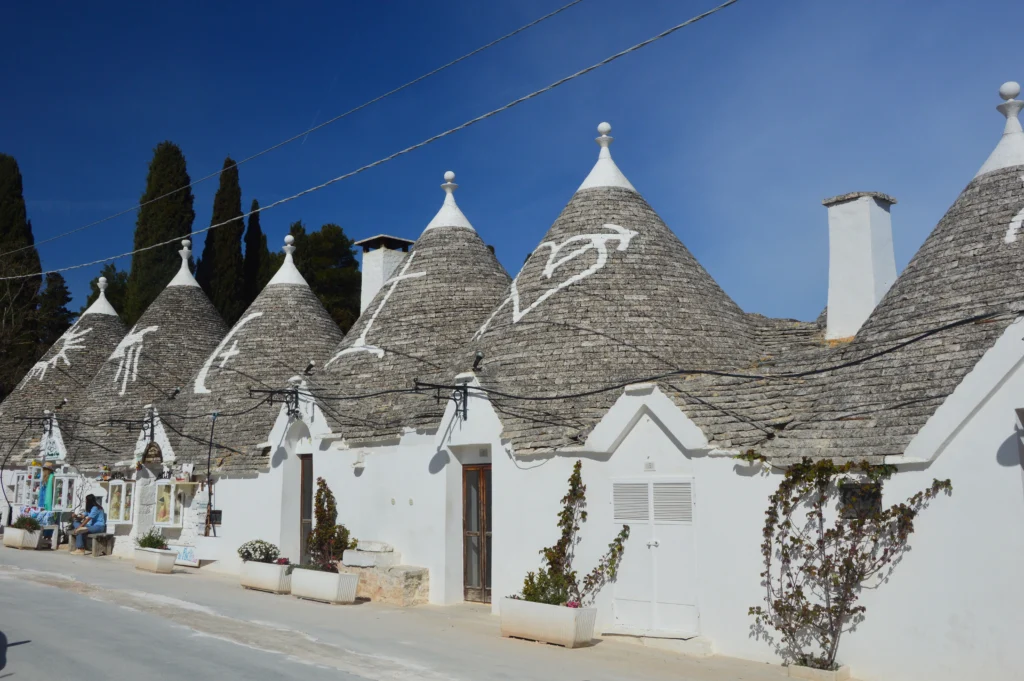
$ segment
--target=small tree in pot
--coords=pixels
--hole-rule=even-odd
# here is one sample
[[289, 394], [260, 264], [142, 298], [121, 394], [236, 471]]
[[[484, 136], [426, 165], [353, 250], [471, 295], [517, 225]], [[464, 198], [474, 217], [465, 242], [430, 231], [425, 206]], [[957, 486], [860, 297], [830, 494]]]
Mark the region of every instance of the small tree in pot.
[[296, 597], [332, 603], [351, 603], [355, 601], [359, 578], [357, 574], [340, 573], [338, 567], [345, 550], [355, 548], [356, 543], [345, 526], [337, 524], [337, 507], [335, 497], [322, 477], [317, 479], [317, 491], [315, 497], [315, 526], [308, 539], [311, 562], [307, 565], [297, 566], [303, 569], [293, 574], [292, 592]]

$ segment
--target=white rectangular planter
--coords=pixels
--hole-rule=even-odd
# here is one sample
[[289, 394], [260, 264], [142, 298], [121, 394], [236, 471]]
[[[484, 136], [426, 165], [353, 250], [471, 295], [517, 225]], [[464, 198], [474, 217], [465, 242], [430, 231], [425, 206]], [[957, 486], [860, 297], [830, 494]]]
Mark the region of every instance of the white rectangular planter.
[[263, 563], [252, 561], [246, 561], [242, 563], [241, 574], [241, 585], [247, 588], [281, 594], [288, 594], [291, 590], [291, 577], [289, 573], [293, 566], [288, 565], [280, 565], [273, 563]]
[[546, 642], [573, 648], [589, 644], [593, 638], [597, 612], [596, 608], [571, 608], [508, 598], [503, 598], [501, 604], [500, 612], [501, 624], [501, 635], [507, 637], [516, 637]]
[[358, 574], [335, 573], [306, 569], [296, 568], [291, 575], [291, 594], [299, 598], [339, 604], [350, 604], [355, 602], [359, 578]]
[[40, 538], [42, 534], [42, 530], [36, 531], [29, 531], [11, 527], [4, 528], [3, 541], [3, 545], [7, 547], [21, 549], [29, 549], [34, 550], [38, 548]]
[[158, 573], [171, 574], [173, 569], [177, 555], [177, 551], [148, 548], [136, 548], [134, 555], [134, 562], [136, 569]]
[[788, 677], [803, 679], [811, 681], [846, 681], [851, 678], [850, 666], [842, 666], [835, 670], [831, 671], [823, 670], [797, 665], [788, 665]]

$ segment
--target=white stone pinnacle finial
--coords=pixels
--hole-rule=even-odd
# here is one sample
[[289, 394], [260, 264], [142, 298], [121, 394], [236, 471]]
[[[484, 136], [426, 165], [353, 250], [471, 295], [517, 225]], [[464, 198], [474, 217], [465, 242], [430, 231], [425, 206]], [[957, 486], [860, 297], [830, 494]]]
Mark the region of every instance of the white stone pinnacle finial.
[[603, 122], [599, 124], [597, 129], [600, 136], [594, 140], [604, 149], [607, 149], [614, 139], [614, 138], [609, 135], [612, 129], [610, 124], [606, 122]]
[[612, 127], [608, 122], [601, 122], [597, 128], [599, 135], [595, 140], [601, 148], [597, 162], [579, 189], [585, 189], [601, 187], [618, 187], [636, 191], [632, 185], [615, 164], [611, 156], [609, 147], [614, 139], [610, 134]]
[[191, 247], [191, 240], [185, 239], [181, 241], [182, 249], [178, 252], [186, 263], [191, 254], [190, 245]]
[[309, 286], [298, 270], [294, 262], [293, 255], [296, 249], [294, 245], [295, 238], [290, 233], [284, 237], [285, 244], [282, 249], [285, 253], [285, 257], [281, 266], [267, 285], [291, 284]]
[[83, 312], [83, 315], [88, 314], [103, 314], [117, 317], [116, 312], [105, 296], [105, 291], [109, 285], [106, 277], [100, 276], [97, 281], [97, 288], [99, 293], [97, 298], [90, 307]]
[[1024, 107], [1024, 101], [1014, 99], [1020, 92], [1020, 84], [1014, 81], [1008, 81], [999, 88], [999, 95], [1005, 101], [996, 107], [1006, 118], [1003, 135], [999, 143], [975, 177], [997, 170], [1024, 164], [1024, 133], [1018, 115]]
[[105, 290], [107, 289], [108, 285], [106, 277], [101, 277], [98, 278], [97, 286], [100, 292], [100, 296], [105, 296]]
[[290, 257], [295, 252], [296, 248], [293, 244], [294, 244], [294, 236], [289, 234], [285, 236], [284, 240], [286, 245], [282, 248], [286, 255], [286, 257]]
[[460, 186], [454, 182], [456, 174], [450, 170], [444, 173], [444, 182], [441, 186], [446, 195], [442, 207], [427, 226], [427, 230], [437, 227], [459, 227], [473, 229], [468, 220], [458, 207], [454, 198], [454, 191]]
[[442, 189], [450, 196], [459, 185], [454, 183], [455, 173], [449, 170], [444, 173], [445, 183], [441, 185]]
[[184, 286], [199, 287], [198, 283], [192, 275], [189, 265], [189, 260], [192, 254], [191, 248], [191, 242], [188, 238], [181, 240], [182, 249], [178, 251], [181, 258], [181, 264], [178, 272], [167, 286]]

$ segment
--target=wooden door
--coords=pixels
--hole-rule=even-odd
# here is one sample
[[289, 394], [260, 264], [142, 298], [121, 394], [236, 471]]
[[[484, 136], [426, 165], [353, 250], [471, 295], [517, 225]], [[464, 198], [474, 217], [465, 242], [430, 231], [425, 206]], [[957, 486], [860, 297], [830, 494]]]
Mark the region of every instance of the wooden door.
[[312, 456], [308, 454], [300, 454], [299, 458], [301, 466], [300, 515], [300, 562], [305, 564], [310, 562], [308, 540], [312, 530], [313, 512], [313, 475]]
[[468, 601], [491, 603], [491, 591], [490, 557], [491, 549], [491, 465], [464, 465], [463, 472], [464, 529], [464, 598]]

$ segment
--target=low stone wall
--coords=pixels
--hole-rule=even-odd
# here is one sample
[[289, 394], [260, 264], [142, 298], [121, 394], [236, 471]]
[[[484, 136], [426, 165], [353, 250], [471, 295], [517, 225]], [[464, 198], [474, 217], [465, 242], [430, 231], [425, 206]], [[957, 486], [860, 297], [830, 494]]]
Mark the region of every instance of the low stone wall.
[[360, 575], [356, 598], [366, 598], [375, 602], [404, 606], [422, 605], [428, 603], [429, 589], [429, 569], [420, 567], [401, 565], [386, 567], [377, 566], [371, 567], [361, 567], [338, 565], [340, 572]]

